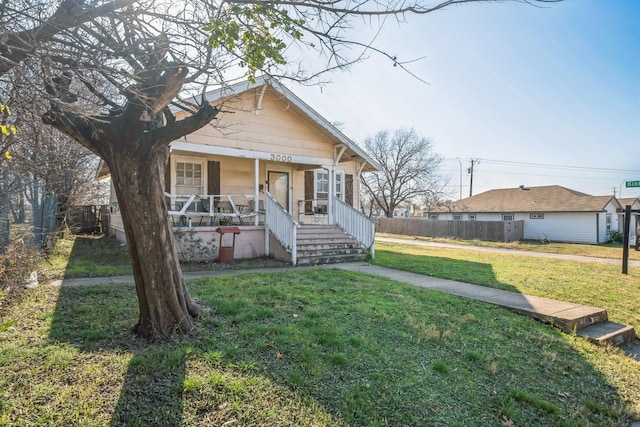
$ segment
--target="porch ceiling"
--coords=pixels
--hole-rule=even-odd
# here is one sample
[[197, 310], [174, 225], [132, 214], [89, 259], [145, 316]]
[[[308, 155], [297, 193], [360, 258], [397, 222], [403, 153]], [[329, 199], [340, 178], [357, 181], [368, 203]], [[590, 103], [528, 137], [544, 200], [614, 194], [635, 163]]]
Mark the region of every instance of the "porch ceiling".
[[327, 167], [333, 163], [333, 159], [308, 156], [292, 155], [280, 156], [284, 159], [275, 158], [273, 153], [259, 151], [217, 146], [200, 144], [181, 141], [176, 141], [171, 144], [171, 151], [182, 151], [186, 153], [196, 153], [223, 156], [238, 158], [255, 159], [272, 162], [279, 162], [293, 165], [300, 170], [311, 169], [322, 167]]

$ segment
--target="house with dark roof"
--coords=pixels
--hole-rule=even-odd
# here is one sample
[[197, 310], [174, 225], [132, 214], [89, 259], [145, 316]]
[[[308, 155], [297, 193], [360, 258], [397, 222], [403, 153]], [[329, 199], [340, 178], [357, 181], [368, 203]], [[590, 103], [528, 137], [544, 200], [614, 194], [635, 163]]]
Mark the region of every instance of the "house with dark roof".
[[490, 221], [524, 221], [524, 239], [540, 239], [545, 237], [552, 241], [595, 244], [609, 242], [609, 234], [622, 228], [622, 217], [619, 216], [624, 207], [614, 196], [594, 196], [556, 185], [548, 186], [511, 188], [491, 190], [453, 203], [447, 206], [441, 206], [429, 213], [429, 218], [433, 220]]

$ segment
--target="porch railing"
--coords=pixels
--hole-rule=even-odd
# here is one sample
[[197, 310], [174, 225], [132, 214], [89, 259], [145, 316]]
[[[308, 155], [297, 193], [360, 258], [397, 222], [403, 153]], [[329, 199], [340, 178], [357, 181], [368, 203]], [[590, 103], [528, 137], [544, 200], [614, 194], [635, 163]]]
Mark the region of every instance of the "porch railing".
[[168, 212], [170, 216], [187, 217], [192, 217], [209, 218], [214, 221], [236, 221], [244, 225], [244, 219], [251, 217], [255, 218], [260, 212], [255, 207], [255, 195], [179, 195], [164, 193], [168, 200]]
[[367, 248], [369, 249], [371, 258], [374, 258], [375, 223], [368, 217], [341, 200], [336, 198], [334, 201], [335, 222], [347, 232]]
[[299, 224], [276, 200], [270, 193], [265, 192], [265, 247], [267, 255], [269, 255], [269, 232], [273, 233], [274, 237], [281, 243], [286, 250], [291, 252], [292, 264], [296, 266], [297, 258], [296, 240], [297, 234], [297, 230]]

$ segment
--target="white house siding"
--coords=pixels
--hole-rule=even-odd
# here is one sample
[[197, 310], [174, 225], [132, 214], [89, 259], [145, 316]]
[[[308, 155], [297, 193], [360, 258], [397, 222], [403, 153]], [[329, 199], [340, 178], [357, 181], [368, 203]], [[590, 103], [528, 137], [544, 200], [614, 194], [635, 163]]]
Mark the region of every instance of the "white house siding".
[[[601, 212], [599, 219], [599, 239], [598, 243], [605, 243], [609, 241], [609, 232], [612, 231], [618, 230], [618, 216], [617, 212], [615, 208], [612, 204], [608, 204], [605, 208], [605, 212]], [[607, 230], [607, 214], [610, 214], [611, 218], [611, 222], [609, 230]]]
[[585, 243], [592, 244], [597, 243], [596, 222], [597, 213], [544, 213], [544, 219], [530, 219], [530, 213], [523, 213], [521, 214], [516, 214], [515, 219], [524, 221], [524, 238], [536, 240], [539, 239], [540, 234], [544, 234], [552, 241], [556, 241], [576, 243]]
[[118, 241], [125, 242], [126, 240], [124, 230], [123, 223], [114, 189], [112, 183], [110, 186], [109, 209], [109, 225], [108, 236], [115, 236]]
[[[629, 237], [629, 241], [630, 245], [635, 246], [636, 240], [636, 231], [639, 226], [640, 228], [640, 222], [637, 213], [632, 213], [630, 220]], [[624, 233], [624, 212], [621, 213], [618, 213], [618, 219], [617, 230]], [[632, 210], [636, 210], [640, 209], [640, 202], [634, 201], [631, 206]], [[621, 203], [623, 211], [626, 206], [626, 203]]]
[[[479, 213], [477, 214], [476, 215], [476, 221], [502, 221], [502, 213]], [[507, 213], [513, 213], [511, 212], [504, 212]]]
[[[504, 214], [514, 214], [514, 220], [522, 220], [524, 223], [524, 239], [538, 240], [541, 233], [546, 235], [552, 241], [576, 243], [582, 243], [593, 244], [598, 243], [597, 228], [597, 221], [602, 222], [599, 226], [601, 232], [600, 243], [607, 241], [606, 232], [601, 230], [606, 230], [606, 216], [604, 212], [600, 213], [598, 220], [596, 212], [576, 213], [544, 213], [544, 219], [530, 219], [530, 213], [522, 213], [504, 212]], [[502, 213], [476, 213], [476, 221], [502, 221]], [[437, 216], [439, 220], [453, 220], [453, 213], [441, 213]], [[468, 220], [468, 214], [464, 213], [463, 220]], [[617, 220], [614, 213], [614, 220], [617, 227]]]

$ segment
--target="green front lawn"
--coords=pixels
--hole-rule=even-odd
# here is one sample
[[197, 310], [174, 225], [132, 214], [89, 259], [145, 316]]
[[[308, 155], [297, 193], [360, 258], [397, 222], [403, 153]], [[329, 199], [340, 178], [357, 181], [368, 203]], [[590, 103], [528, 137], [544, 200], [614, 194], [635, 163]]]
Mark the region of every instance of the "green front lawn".
[[[303, 425], [370, 426], [400, 425], [465, 426], [621, 426], [640, 419], [640, 365], [615, 348], [600, 348], [522, 316], [482, 303], [374, 277], [336, 270], [319, 269], [267, 274], [249, 274], [201, 279], [189, 283], [190, 290], [207, 308], [198, 322], [200, 336], [153, 344], [136, 339], [128, 332], [137, 320], [137, 304], [133, 285], [110, 285], [61, 288], [45, 285], [24, 294], [0, 314], [0, 426], [44, 425], [121, 426]], [[437, 276], [548, 297], [575, 301], [607, 308], [612, 319], [639, 327], [638, 270], [622, 277], [618, 266], [560, 261], [457, 249], [432, 248], [378, 243], [375, 263]], [[126, 250], [110, 239], [83, 240], [60, 246], [47, 264], [61, 276], [97, 275], [105, 266], [127, 275]]]
[[26, 295], [0, 321], [0, 425], [170, 426], [253, 425], [419, 426], [558, 425], [621, 426], [632, 417], [640, 418], [640, 368], [618, 350], [598, 348], [531, 319], [477, 302], [370, 276], [320, 268], [276, 274], [254, 274], [201, 279], [190, 283], [191, 292], [208, 307], [198, 324], [202, 336], [153, 345], [133, 338], [128, 331], [138, 318], [133, 285], [60, 288], [45, 285]]
[[376, 246], [376, 255], [374, 264], [442, 278], [476, 284], [548, 298], [594, 306], [607, 309], [611, 320], [635, 326], [636, 332], [640, 331], [640, 267], [630, 267], [628, 276], [621, 274], [621, 265], [570, 261], [513, 254], [482, 252], [462, 248], [457, 249], [379, 242]]

